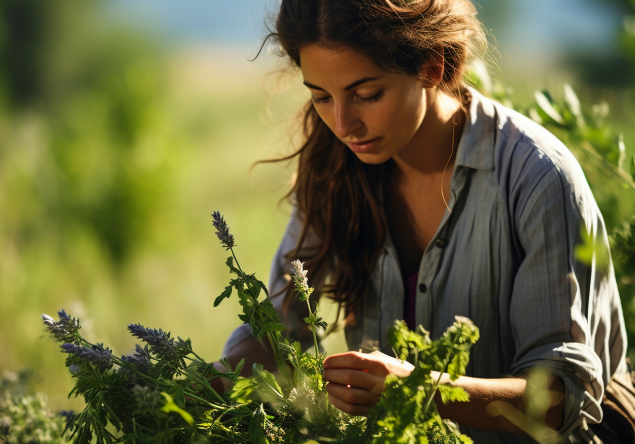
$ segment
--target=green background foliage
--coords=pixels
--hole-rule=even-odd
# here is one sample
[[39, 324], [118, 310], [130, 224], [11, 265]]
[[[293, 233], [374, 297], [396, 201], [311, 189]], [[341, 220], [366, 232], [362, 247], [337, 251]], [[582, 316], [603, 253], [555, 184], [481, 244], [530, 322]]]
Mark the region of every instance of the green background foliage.
[[[65, 399], [72, 383], [57, 347], [44, 336], [39, 315], [65, 308], [82, 319], [84, 336], [109, 343], [119, 355], [132, 351], [134, 342], [122, 327], [135, 322], [191, 338], [198, 353], [210, 360], [219, 357], [226, 337], [238, 323], [239, 304], [234, 298], [213, 309], [213, 303], [229, 277], [213, 231], [210, 212], [221, 210], [239, 240], [240, 263], [266, 282], [269, 264], [288, 218], [288, 206], [276, 204], [288, 187], [291, 171], [268, 165], [249, 170], [254, 161], [289, 152], [291, 144], [287, 119], [307, 97], [295, 76], [269, 76], [276, 62], [265, 54], [255, 63], [246, 62], [247, 54], [230, 46], [171, 48], [157, 35], [110, 22], [101, 12], [99, 2], [26, 0], [5, 0], [0, 9], [0, 370], [35, 369], [36, 388], [49, 395], [53, 410], [77, 408], [79, 401]], [[587, 174], [619, 252], [618, 273], [631, 344], [635, 345], [635, 246], [627, 228], [635, 211], [635, 192], [607, 169], [587, 168]], [[635, 152], [635, 130], [631, 122], [635, 112], [635, 80], [622, 79], [613, 90], [592, 61], [577, 60], [574, 69], [584, 74], [571, 79], [588, 115], [604, 112], [604, 104], [593, 110], [593, 104], [606, 102], [614, 111], [603, 126], [609, 135], [595, 134], [600, 139], [624, 133], [627, 163]], [[556, 103], [563, 103], [562, 81], [529, 82], [518, 76], [504, 77], [503, 82], [517, 91], [510, 96], [517, 108], [530, 108], [534, 89], [552, 88]], [[635, 67], [635, 25], [626, 19], [618, 37], [621, 63]], [[566, 127], [553, 130], [568, 143], [580, 142]], [[616, 0], [632, 16], [635, 6]]]

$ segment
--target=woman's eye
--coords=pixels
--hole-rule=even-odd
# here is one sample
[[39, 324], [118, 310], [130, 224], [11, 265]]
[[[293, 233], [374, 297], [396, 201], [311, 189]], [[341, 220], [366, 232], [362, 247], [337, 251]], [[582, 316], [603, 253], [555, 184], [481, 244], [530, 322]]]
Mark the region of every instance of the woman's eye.
[[328, 101], [329, 97], [318, 97], [312, 96], [312, 99], [313, 103], [323, 103], [327, 101]]
[[360, 100], [364, 101], [365, 102], [374, 102], [380, 99], [383, 95], [384, 91], [383, 90], [369, 97], [366, 97], [358, 96]]

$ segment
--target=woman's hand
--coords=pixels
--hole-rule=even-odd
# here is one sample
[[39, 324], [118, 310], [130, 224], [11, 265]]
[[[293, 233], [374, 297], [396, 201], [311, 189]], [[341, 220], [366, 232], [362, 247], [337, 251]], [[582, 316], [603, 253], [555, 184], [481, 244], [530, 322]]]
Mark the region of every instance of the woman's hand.
[[329, 383], [325, 387], [329, 395], [329, 400], [334, 406], [351, 415], [367, 415], [373, 405], [379, 401], [380, 394], [385, 390], [385, 380], [387, 376], [392, 374], [403, 377], [408, 376], [414, 368], [410, 363], [400, 361], [377, 351], [369, 354], [350, 352], [330, 356], [324, 362], [324, 380]]

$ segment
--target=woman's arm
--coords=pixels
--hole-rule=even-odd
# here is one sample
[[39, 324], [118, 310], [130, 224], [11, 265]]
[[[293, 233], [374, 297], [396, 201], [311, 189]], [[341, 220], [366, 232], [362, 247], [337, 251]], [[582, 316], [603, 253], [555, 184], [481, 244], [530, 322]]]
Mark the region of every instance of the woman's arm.
[[[378, 400], [380, 394], [384, 389], [385, 378], [390, 374], [407, 377], [412, 370], [412, 366], [385, 355], [350, 352], [329, 357], [325, 361], [324, 379], [329, 382], [326, 388], [331, 403], [341, 410], [354, 415], [366, 415]], [[494, 379], [463, 377], [451, 382], [446, 374], [446, 382], [463, 388], [471, 398], [469, 402], [454, 402], [443, 405], [438, 392], [435, 399], [440, 415], [463, 425], [504, 432], [523, 433], [523, 430], [503, 416], [500, 409], [488, 409], [489, 404], [495, 401], [508, 404], [522, 414], [527, 415], [524, 398], [527, 388], [527, 377]], [[545, 424], [557, 431], [563, 420], [564, 408], [563, 397], [559, 396], [548, 405]], [[559, 377], [553, 376], [549, 384], [549, 390], [564, 394], [564, 384]]]
[[[244, 377], [252, 376], [252, 368], [255, 363], [261, 364], [267, 370], [274, 373], [277, 369], [269, 344], [263, 341], [259, 341], [253, 338], [249, 338], [240, 342], [229, 349], [226, 358], [233, 368], [244, 358], [245, 362], [240, 374]], [[219, 393], [223, 393], [231, 388], [232, 382], [226, 378], [218, 378], [211, 382], [212, 387]], [[213, 364], [217, 371], [226, 372], [229, 370], [219, 362]]]
[[[462, 425], [476, 427], [481, 429], [515, 433], [525, 433], [526, 431], [518, 426], [522, 419], [518, 415], [528, 415], [526, 408], [527, 375], [511, 378], [489, 379], [460, 376], [456, 381], [449, 381], [449, 375], [444, 375], [448, 377], [445, 382], [455, 386], [461, 387], [469, 394], [470, 402], [451, 402], [447, 404], [442, 403], [439, 393], [434, 397], [440, 415]], [[562, 424], [564, 413], [564, 384], [561, 378], [552, 376], [547, 387], [549, 391], [562, 394], [547, 405], [546, 418], [530, 418], [544, 423], [553, 430], [558, 430]], [[501, 406], [507, 404], [512, 408], [507, 409], [491, 408], [495, 405]], [[507, 417], [515, 418], [518, 420], [511, 422]]]

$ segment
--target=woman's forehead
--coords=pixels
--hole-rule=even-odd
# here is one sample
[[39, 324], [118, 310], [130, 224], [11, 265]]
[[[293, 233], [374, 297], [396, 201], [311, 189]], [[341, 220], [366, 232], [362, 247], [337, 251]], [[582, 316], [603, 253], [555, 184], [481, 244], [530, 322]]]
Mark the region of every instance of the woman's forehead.
[[344, 47], [329, 47], [318, 44], [312, 44], [301, 48], [300, 53], [301, 69], [305, 82], [327, 89], [332, 88], [343, 89], [362, 78], [376, 78], [383, 77], [389, 74], [377, 67], [370, 58], [352, 49]]

